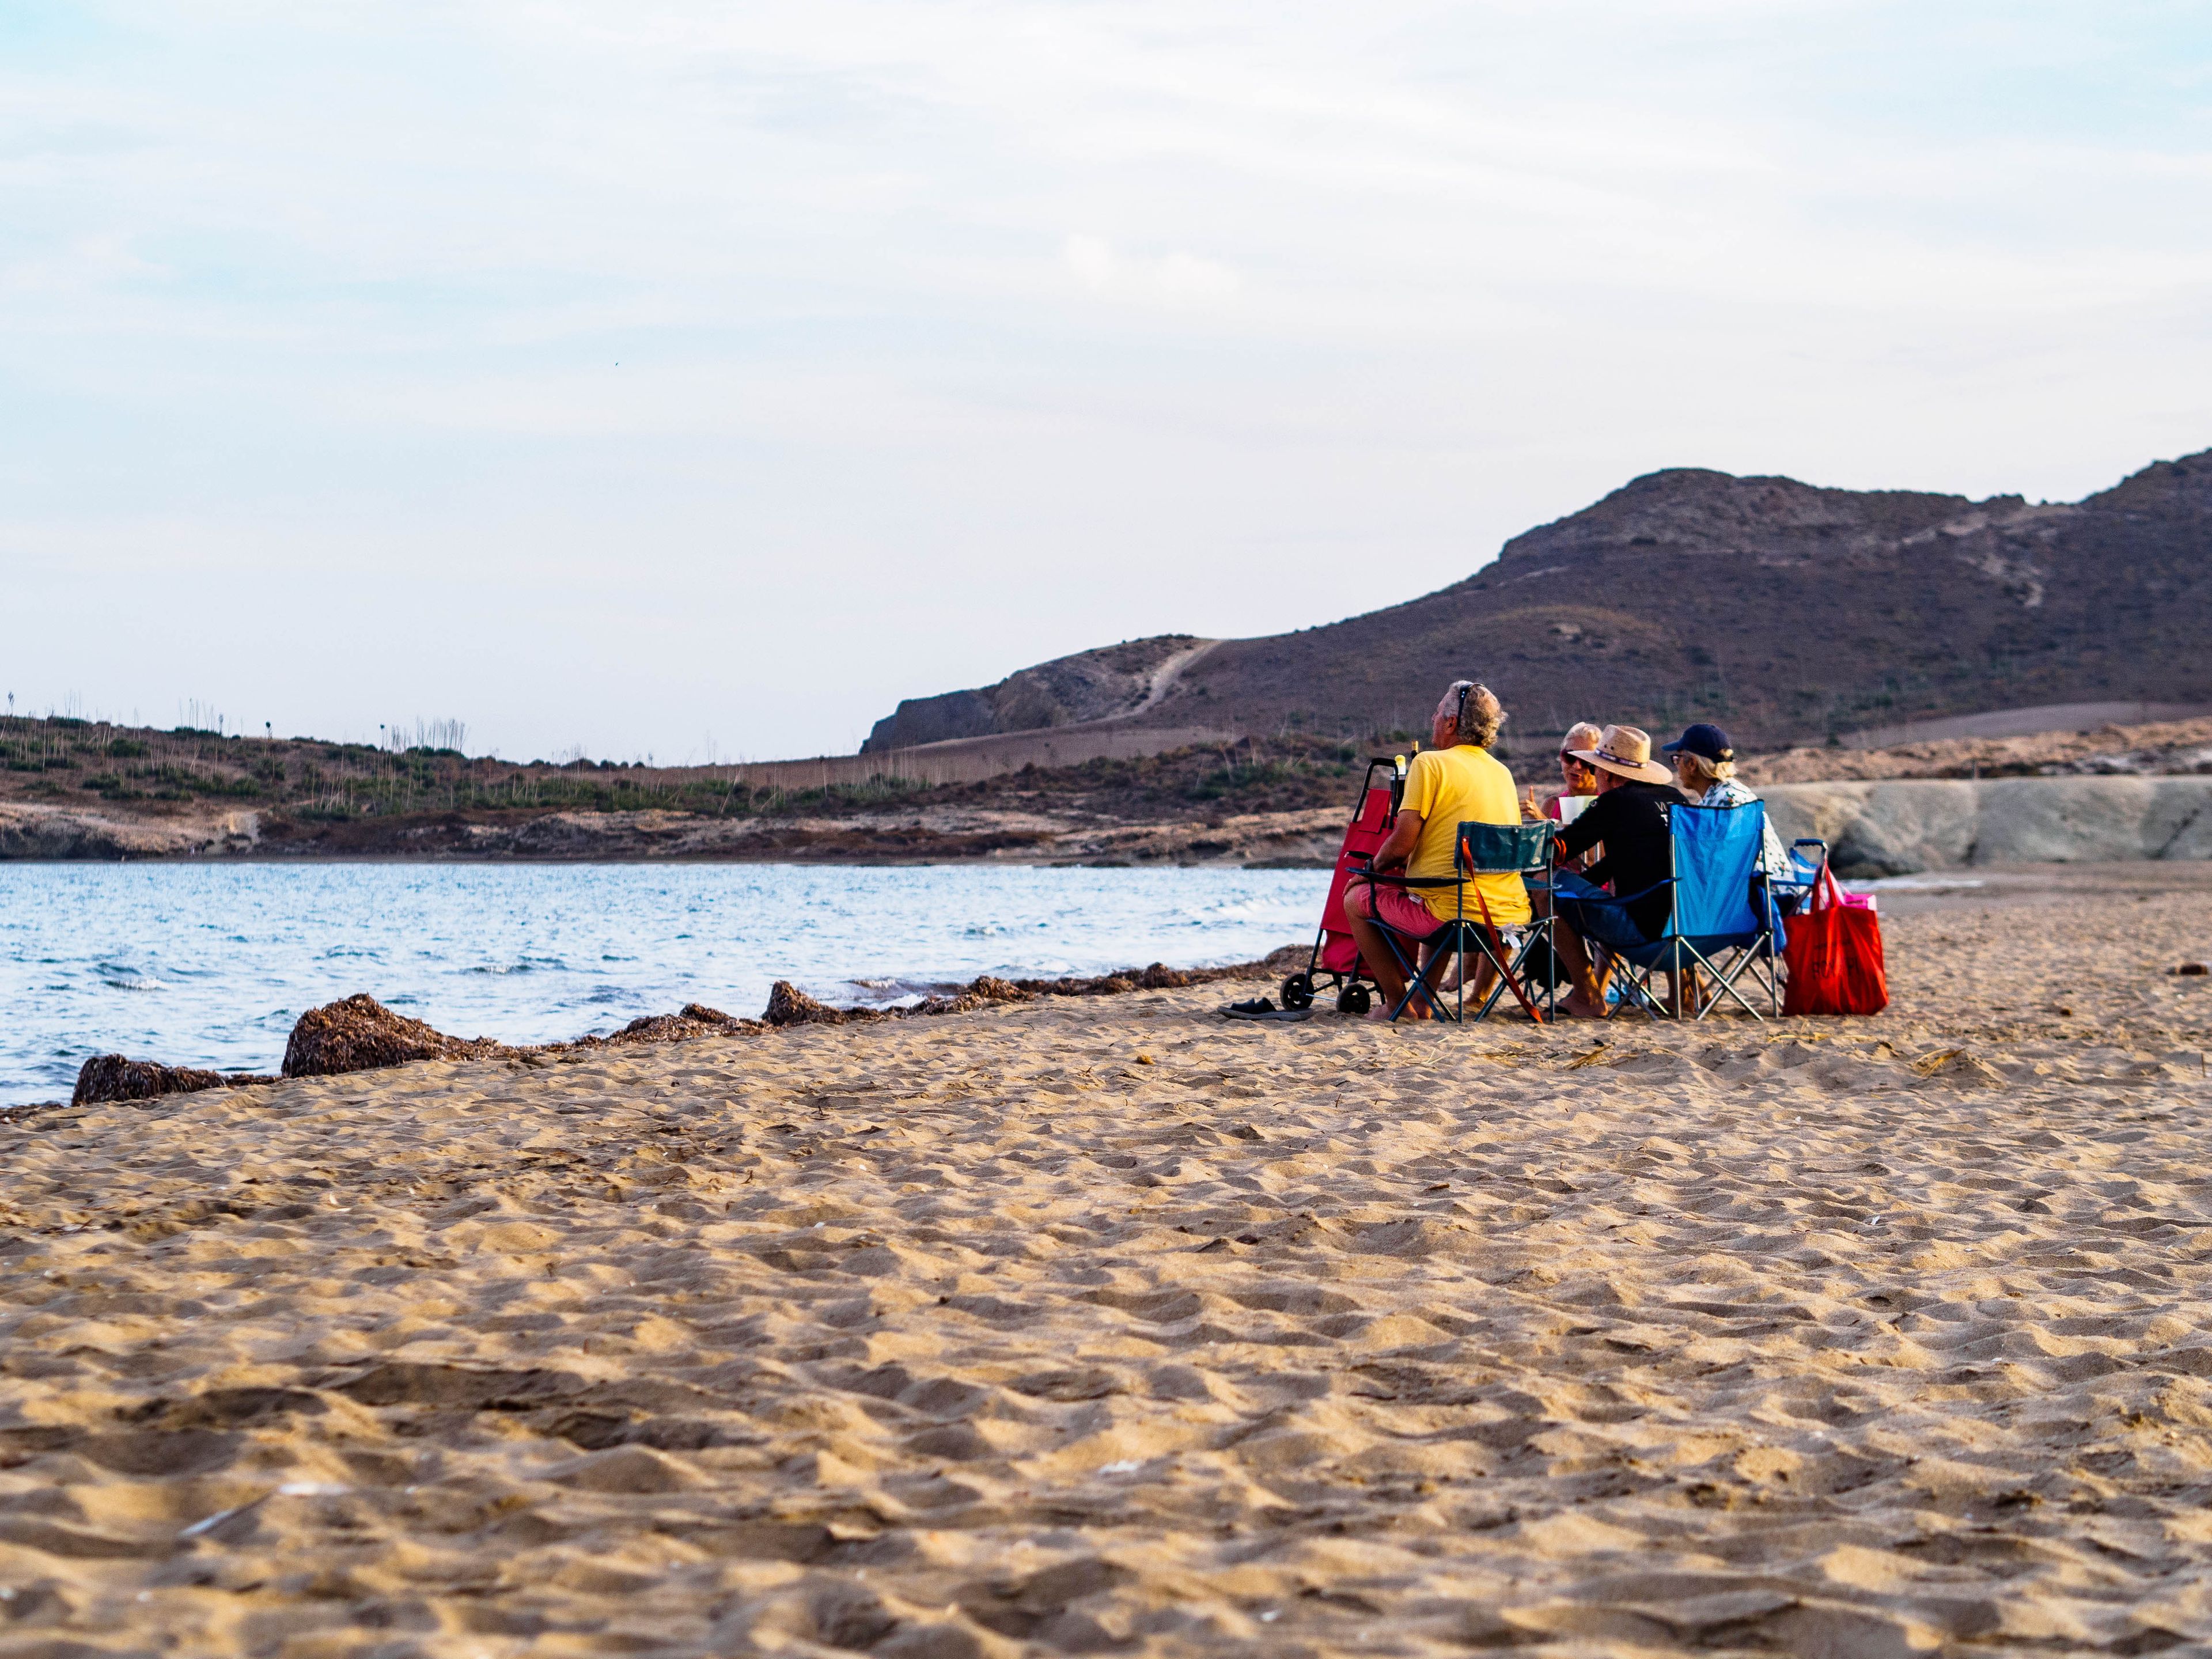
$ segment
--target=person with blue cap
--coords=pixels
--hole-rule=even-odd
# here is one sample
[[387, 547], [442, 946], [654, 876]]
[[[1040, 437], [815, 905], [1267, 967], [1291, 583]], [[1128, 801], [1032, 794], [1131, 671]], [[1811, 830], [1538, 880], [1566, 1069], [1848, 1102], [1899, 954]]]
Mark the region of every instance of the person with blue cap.
[[[1760, 798], [1737, 778], [1735, 751], [1729, 735], [1716, 725], [1698, 722], [1688, 726], [1679, 739], [1662, 746], [1673, 763], [1678, 787], [1696, 803], [1706, 807], [1733, 807], [1756, 801]], [[1760, 865], [1771, 880], [1792, 881], [1796, 878], [1770, 817], [1765, 823]]]

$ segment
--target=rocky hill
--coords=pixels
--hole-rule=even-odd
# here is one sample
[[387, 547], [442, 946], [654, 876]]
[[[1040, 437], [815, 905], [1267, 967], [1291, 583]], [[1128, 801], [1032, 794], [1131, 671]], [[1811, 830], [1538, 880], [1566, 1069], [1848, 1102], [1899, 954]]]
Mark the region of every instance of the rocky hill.
[[[1663, 471], [1636, 480], [1589, 507], [1508, 542], [1497, 561], [1462, 581], [1414, 601], [1291, 634], [1217, 642], [1141, 641], [1151, 684], [1140, 697], [1125, 675], [1121, 719], [1166, 726], [1356, 737], [1395, 728], [1420, 730], [1442, 686], [1463, 673], [1492, 684], [1514, 716], [1508, 733], [1556, 732], [1577, 718], [1632, 720], [1657, 731], [1702, 718], [1723, 722], [1747, 745], [1777, 746], [1917, 717], [2066, 702], [2212, 703], [2212, 451], [2149, 466], [2112, 489], [2069, 505], [1908, 492], [1857, 492], [1698, 470]], [[1065, 672], [1079, 657], [1017, 674], [997, 688], [908, 702], [877, 729], [903, 744], [927, 740], [907, 711], [959, 707], [978, 721], [968, 732], [1018, 730], [1030, 705], [1009, 689]], [[1097, 720], [1108, 712], [1093, 702], [1059, 718]]]

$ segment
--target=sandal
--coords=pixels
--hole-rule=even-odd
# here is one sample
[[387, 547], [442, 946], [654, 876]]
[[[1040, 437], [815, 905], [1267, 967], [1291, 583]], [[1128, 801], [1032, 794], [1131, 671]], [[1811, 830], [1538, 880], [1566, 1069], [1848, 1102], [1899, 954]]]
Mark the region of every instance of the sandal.
[[1311, 1018], [1312, 1009], [1278, 1008], [1268, 997], [1262, 996], [1246, 1001], [1234, 1004], [1219, 1010], [1224, 1018], [1235, 1019], [1284, 1022], [1302, 1021]]

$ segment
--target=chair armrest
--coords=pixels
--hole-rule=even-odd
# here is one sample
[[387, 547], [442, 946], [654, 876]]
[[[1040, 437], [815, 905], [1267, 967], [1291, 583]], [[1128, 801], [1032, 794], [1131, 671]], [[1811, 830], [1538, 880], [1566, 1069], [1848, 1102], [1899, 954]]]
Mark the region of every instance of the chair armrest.
[[1618, 904], [1626, 904], [1633, 902], [1659, 891], [1665, 887], [1677, 884], [1679, 878], [1668, 877], [1638, 892], [1626, 895], [1615, 895], [1605, 902]]

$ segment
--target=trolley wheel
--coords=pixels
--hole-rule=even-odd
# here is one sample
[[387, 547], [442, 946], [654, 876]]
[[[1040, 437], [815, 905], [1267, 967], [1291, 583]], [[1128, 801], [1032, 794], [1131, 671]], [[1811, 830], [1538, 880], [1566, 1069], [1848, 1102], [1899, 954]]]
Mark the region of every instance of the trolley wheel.
[[1338, 1012], [1355, 1016], [1364, 1016], [1371, 1008], [1371, 995], [1368, 987], [1363, 983], [1354, 982], [1346, 985], [1338, 994], [1335, 1004]]
[[1315, 999], [1315, 989], [1310, 976], [1304, 972], [1289, 976], [1282, 984], [1279, 994], [1281, 1004], [1285, 1009], [1300, 1010], [1310, 1008]]

